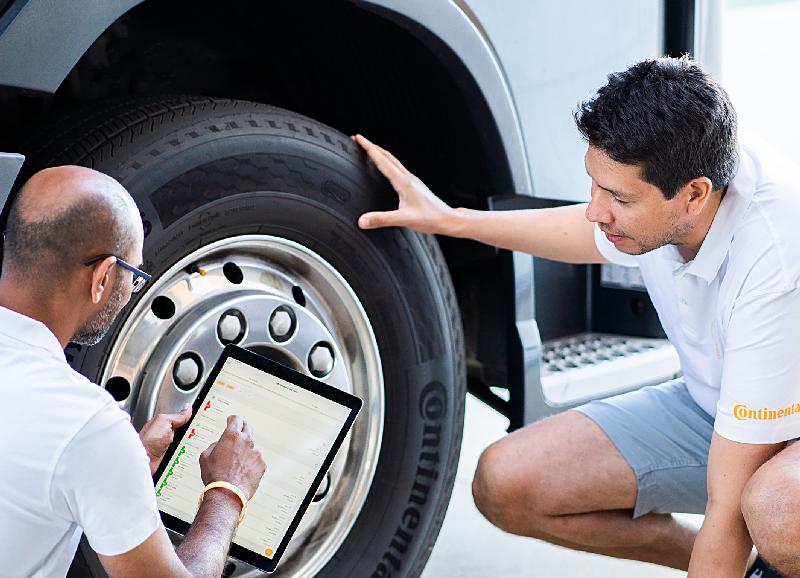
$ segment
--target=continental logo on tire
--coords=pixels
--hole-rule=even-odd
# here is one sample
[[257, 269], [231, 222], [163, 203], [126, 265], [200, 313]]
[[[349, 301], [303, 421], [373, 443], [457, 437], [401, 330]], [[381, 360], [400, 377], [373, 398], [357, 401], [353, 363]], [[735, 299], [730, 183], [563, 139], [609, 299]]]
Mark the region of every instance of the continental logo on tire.
[[396, 529], [388, 548], [384, 553], [381, 561], [372, 573], [372, 578], [389, 578], [401, 569], [403, 559], [420, 525], [423, 515], [422, 510], [427, 503], [430, 491], [439, 478], [440, 470], [440, 454], [442, 422], [447, 414], [448, 401], [446, 388], [439, 382], [431, 382], [424, 387], [419, 401], [419, 413], [423, 420], [423, 434], [417, 469], [414, 476], [414, 482], [399, 524]]
[[800, 403], [796, 403], [785, 407], [777, 409], [759, 408], [761, 409], [752, 409], [745, 405], [741, 404], [734, 406], [733, 410], [733, 414], [736, 419], [742, 421], [750, 420], [763, 421], [768, 421], [782, 419], [796, 414], [800, 414]]
[[440, 423], [447, 411], [447, 398], [445, 386], [438, 382], [430, 382], [423, 390], [420, 400], [419, 408], [420, 416], [427, 422]]

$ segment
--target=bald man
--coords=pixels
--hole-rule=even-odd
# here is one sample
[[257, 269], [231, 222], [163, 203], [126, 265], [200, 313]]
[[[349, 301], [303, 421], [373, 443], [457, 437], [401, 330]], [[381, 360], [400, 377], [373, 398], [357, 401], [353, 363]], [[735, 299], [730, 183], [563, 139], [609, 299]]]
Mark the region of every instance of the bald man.
[[[188, 408], [177, 414], [158, 416], [143, 428], [140, 437], [110, 394], [73, 370], [65, 360], [63, 349], [69, 341], [92, 346], [100, 341], [121, 309], [150, 276], [141, 271], [143, 231], [138, 209], [127, 191], [113, 178], [83, 167], [56, 167], [37, 173], [25, 185], [9, 211], [0, 284], [0, 504], [0, 574], [24, 577], [66, 576], [82, 531], [111, 577], [220, 577], [243, 504], [234, 493], [218, 488], [208, 490], [193, 525], [176, 553], [160, 520], [151, 477], [172, 440], [174, 429], [190, 419]], [[266, 467], [258, 451], [253, 448], [251, 428], [233, 415], [219, 441], [202, 454], [200, 464], [204, 484], [222, 480], [237, 486], [249, 498], [255, 493]]]

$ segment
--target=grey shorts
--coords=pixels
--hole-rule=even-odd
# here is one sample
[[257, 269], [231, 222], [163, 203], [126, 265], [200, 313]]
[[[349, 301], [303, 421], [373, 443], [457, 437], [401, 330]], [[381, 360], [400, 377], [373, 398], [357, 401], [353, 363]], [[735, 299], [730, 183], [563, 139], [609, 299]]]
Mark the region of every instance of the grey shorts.
[[636, 476], [638, 490], [633, 519], [649, 513], [704, 513], [707, 500], [707, 464], [714, 419], [694, 402], [681, 379], [604, 399], [592, 401], [575, 409], [592, 419], [608, 436], [632, 468]]

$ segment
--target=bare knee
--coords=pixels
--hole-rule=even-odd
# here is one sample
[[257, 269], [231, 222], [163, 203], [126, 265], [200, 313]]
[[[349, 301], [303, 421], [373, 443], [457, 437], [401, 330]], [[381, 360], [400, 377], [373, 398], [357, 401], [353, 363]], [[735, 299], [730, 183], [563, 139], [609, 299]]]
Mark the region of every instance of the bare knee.
[[762, 557], [783, 574], [793, 577], [800, 577], [800, 509], [800, 477], [794, 471], [794, 467], [789, 469], [768, 462], [751, 478], [742, 495], [742, 512], [750, 534], [757, 549]]
[[473, 494], [476, 505], [483, 515], [494, 524], [509, 532], [531, 534], [546, 531], [552, 518], [566, 514], [632, 508], [636, 494], [636, 479], [630, 467], [602, 430], [587, 417], [577, 412], [566, 412], [548, 418], [513, 433], [486, 449], [480, 459], [473, 483]]
[[493, 524], [509, 532], [518, 532], [522, 525], [529, 529], [536, 519], [558, 514], [559, 503], [554, 493], [557, 489], [541, 466], [545, 462], [540, 445], [522, 443], [519, 438], [512, 435], [489, 446], [481, 455], [472, 484], [473, 497], [478, 510]]
[[490, 446], [481, 454], [472, 483], [472, 493], [477, 508], [491, 523], [502, 528], [506, 526], [504, 522], [517, 499], [507, 477], [507, 470], [509, 466], [507, 452], [503, 445], [503, 440]]

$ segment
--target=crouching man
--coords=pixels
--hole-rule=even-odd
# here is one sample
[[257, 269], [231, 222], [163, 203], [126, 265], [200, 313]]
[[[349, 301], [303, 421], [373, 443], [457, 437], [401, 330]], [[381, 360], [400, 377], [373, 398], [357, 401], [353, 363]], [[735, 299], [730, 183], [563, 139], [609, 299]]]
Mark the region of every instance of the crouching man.
[[[682, 378], [590, 403], [523, 428], [485, 450], [472, 485], [477, 506], [492, 523], [512, 533], [538, 538], [569, 548], [689, 570], [690, 578], [731, 578], [746, 575], [768, 576], [754, 563], [753, 540], [767, 559], [790, 576], [800, 576], [800, 448], [781, 449], [800, 432], [800, 383], [800, 188], [795, 174], [781, 180], [767, 168], [770, 160], [738, 144], [736, 114], [726, 92], [690, 58], [646, 60], [608, 77], [609, 81], [575, 113], [578, 128], [588, 142], [584, 165], [591, 180], [590, 203], [551, 209], [490, 212], [451, 208], [435, 196], [392, 155], [361, 137], [356, 138], [400, 195], [398, 210], [362, 215], [361, 227], [405, 226], [417, 231], [468, 238], [506, 249], [569, 263], [612, 263], [639, 268], [667, 336], [680, 354]], [[676, 512], [706, 514], [702, 529], [671, 515]]]

